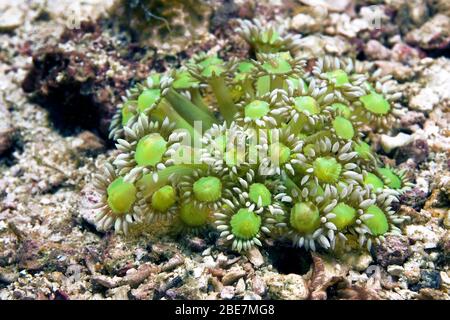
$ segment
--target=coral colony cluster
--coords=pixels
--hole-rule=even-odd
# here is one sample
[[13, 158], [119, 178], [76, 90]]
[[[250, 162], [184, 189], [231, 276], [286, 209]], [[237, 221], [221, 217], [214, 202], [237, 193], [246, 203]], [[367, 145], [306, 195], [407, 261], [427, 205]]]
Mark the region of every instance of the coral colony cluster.
[[262, 246], [267, 238], [289, 238], [295, 246], [313, 250], [320, 248], [335, 250], [363, 247], [370, 249], [372, 244], [383, 242], [385, 234], [401, 232], [398, 226], [406, 219], [396, 215], [391, 205], [410, 185], [403, 173], [382, 165], [363, 132], [373, 131], [382, 132], [394, 127], [402, 109], [397, 102], [402, 95], [394, 90], [396, 83], [389, 76], [384, 77], [368, 63], [328, 56], [306, 61], [295, 56], [301, 49], [298, 44], [299, 36], [288, 34], [272, 25], [262, 26], [260, 22], [242, 21], [238, 33], [251, 45], [253, 57], [243, 60], [232, 58], [225, 61], [216, 55], [199, 54], [178, 69], [162, 74], [153, 74], [144, 82], [129, 90], [111, 124], [111, 138], [116, 141], [118, 154], [111, 163], [105, 163], [103, 173], [94, 176], [94, 185], [103, 198], [96, 206], [98, 210], [97, 222], [99, 227], [127, 234], [133, 225], [168, 220], [180, 232], [198, 232], [213, 225], [224, 240], [235, 251], [244, 251], [254, 246]]

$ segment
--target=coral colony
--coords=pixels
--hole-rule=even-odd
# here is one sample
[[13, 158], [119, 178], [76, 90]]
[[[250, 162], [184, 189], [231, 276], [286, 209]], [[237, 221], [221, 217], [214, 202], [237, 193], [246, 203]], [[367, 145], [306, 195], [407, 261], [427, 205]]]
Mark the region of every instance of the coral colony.
[[168, 220], [180, 232], [198, 232], [212, 225], [234, 251], [244, 251], [254, 246], [263, 246], [266, 238], [288, 238], [296, 246], [311, 250], [319, 249], [338, 250], [360, 247], [370, 249], [372, 244], [384, 241], [386, 233], [400, 233], [399, 226], [406, 218], [397, 216], [391, 205], [410, 185], [402, 172], [382, 165], [363, 132], [372, 131], [382, 132], [394, 127], [402, 109], [397, 101], [402, 97], [390, 76], [383, 77], [368, 63], [328, 56], [318, 58], [308, 62], [296, 56], [301, 49], [298, 44], [298, 37], [272, 25], [262, 26], [260, 22], [242, 21], [237, 31], [251, 46], [255, 58], [242, 59], [232, 58], [225, 61], [216, 55], [199, 54], [179, 69], [162, 74], [152, 74], [145, 82], [129, 89], [111, 123], [111, 138], [116, 141], [118, 155], [110, 162], [104, 164], [103, 173], [94, 176], [94, 185], [102, 197], [96, 207], [98, 211], [97, 222], [99, 227], [127, 234], [133, 225]]

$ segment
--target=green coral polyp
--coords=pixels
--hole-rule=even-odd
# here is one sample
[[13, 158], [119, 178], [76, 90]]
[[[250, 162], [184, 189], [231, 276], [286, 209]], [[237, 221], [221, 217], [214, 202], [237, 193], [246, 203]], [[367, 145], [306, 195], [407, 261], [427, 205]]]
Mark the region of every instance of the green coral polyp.
[[206, 207], [201, 208], [197, 206], [193, 202], [182, 204], [179, 210], [179, 217], [182, 223], [188, 227], [193, 228], [198, 228], [206, 226], [210, 215], [210, 210]]
[[333, 218], [328, 219], [336, 226], [339, 231], [341, 231], [348, 227], [354, 223], [356, 219], [356, 209], [355, 209], [347, 204], [341, 202], [336, 205], [336, 207], [330, 212], [337, 215]]
[[258, 233], [260, 229], [261, 225], [261, 217], [251, 211], [247, 209], [240, 209], [237, 213], [232, 216], [230, 222], [231, 227], [231, 231], [234, 236], [239, 239], [245, 240], [249, 240], [255, 237]]
[[360, 142], [355, 144], [355, 148], [354, 146], [355, 152], [357, 152], [359, 156], [360, 157], [365, 160], [370, 160], [372, 155], [372, 151], [370, 145], [362, 141]]
[[198, 81], [194, 79], [188, 71], [184, 71], [180, 73], [179, 73], [173, 83], [173, 87], [176, 89], [188, 89], [196, 87], [198, 87], [199, 83]]
[[388, 187], [394, 189], [401, 189], [402, 187], [402, 181], [400, 177], [396, 175], [394, 171], [388, 168], [378, 168], [377, 171], [381, 176]]
[[389, 102], [380, 94], [376, 92], [372, 92], [367, 95], [360, 97], [360, 100], [363, 104], [364, 108], [373, 113], [379, 115], [383, 115], [387, 114], [390, 110], [391, 108]]
[[159, 89], [147, 89], [140, 94], [137, 101], [138, 109], [140, 112], [144, 112], [147, 108], [151, 107], [154, 103], [160, 99], [161, 95], [161, 93]]
[[276, 158], [273, 160], [278, 161], [279, 164], [284, 164], [288, 162], [291, 156], [291, 151], [289, 147], [280, 142], [275, 142], [277, 143], [272, 143], [270, 146], [270, 156]]
[[344, 117], [348, 119], [351, 117], [352, 113], [351, 109], [347, 106], [345, 104], [339, 103], [333, 103], [331, 106], [332, 109], [337, 111], [338, 112]]
[[301, 112], [305, 112], [305, 111], [309, 114], [314, 115], [320, 113], [320, 110], [317, 101], [312, 97], [308, 96], [305, 96], [301, 97], [294, 98], [295, 104], [294, 106], [297, 111]]
[[267, 206], [271, 204], [272, 202], [272, 195], [268, 188], [263, 184], [261, 183], [254, 183], [250, 185], [249, 190], [249, 197], [252, 202], [259, 205], [260, 206]]
[[267, 102], [259, 100], [255, 100], [245, 106], [245, 117], [247, 117], [253, 120], [257, 120], [261, 119], [268, 114], [270, 110], [270, 106]]
[[382, 190], [384, 188], [384, 184], [382, 180], [374, 174], [369, 172], [370, 173], [367, 173], [364, 179], [364, 184], [367, 185], [371, 186], [376, 191]]
[[153, 208], [161, 212], [165, 212], [170, 208], [176, 203], [176, 193], [175, 189], [171, 186], [167, 185], [154, 192], [151, 198], [151, 204]]
[[267, 62], [262, 65], [263, 69], [269, 73], [269, 74], [278, 75], [288, 74], [288, 73], [292, 72], [292, 67], [288, 60], [282, 55], [278, 54], [273, 57]]
[[216, 177], [207, 176], [209, 177], [203, 177], [196, 181], [193, 186], [193, 191], [195, 196], [197, 200], [205, 202], [211, 202], [216, 201], [220, 199], [222, 194], [222, 184], [220, 180]]
[[116, 143], [118, 153], [112, 153], [101, 174], [95, 175], [93, 184], [99, 193], [97, 224], [103, 230], [113, 227], [118, 232], [127, 233], [130, 225], [143, 223], [143, 227], [162, 219], [180, 232], [206, 233], [209, 226], [214, 225], [220, 238], [238, 252], [262, 245], [265, 239], [290, 239], [293, 245], [310, 250], [322, 249], [338, 251], [352, 247], [355, 239], [361, 247], [369, 248], [374, 243], [380, 244], [387, 233], [401, 233], [398, 227], [405, 219], [393, 211], [397, 197], [411, 186], [404, 171], [378, 166], [382, 161], [371, 144], [374, 135], [394, 128], [401, 111], [400, 96], [396, 81], [380, 74], [372, 65], [350, 58], [330, 56], [303, 59], [300, 36], [287, 33], [287, 29], [259, 22], [241, 21], [237, 31], [252, 47], [251, 55], [241, 58], [226, 52], [223, 60], [215, 54], [198, 53], [177, 69], [154, 74], [127, 90], [111, 123], [110, 136]]
[[336, 159], [332, 157], [320, 157], [315, 160], [313, 164], [314, 171], [315, 175], [321, 182], [328, 183], [336, 183], [340, 176], [342, 169], [342, 164], [338, 163]]
[[217, 77], [221, 75], [225, 72], [225, 69], [220, 65], [210, 65], [206, 67], [205, 67], [202, 72], [202, 76], [209, 77]]
[[343, 117], [339, 116], [338, 116], [333, 120], [332, 124], [334, 129], [336, 133], [340, 138], [349, 140], [353, 138], [355, 134], [353, 126], [351, 122]]
[[291, 209], [289, 222], [291, 227], [301, 234], [310, 234], [314, 232], [320, 225], [320, 217], [319, 210], [313, 203], [309, 202], [304, 202], [300, 203], [296, 203], [292, 209]]
[[138, 143], [136, 148], [135, 159], [137, 164], [141, 166], [154, 166], [162, 160], [163, 156], [167, 150], [167, 142], [160, 134], [156, 133], [152, 133], [140, 139]]
[[127, 125], [128, 121], [134, 116], [133, 108], [133, 104], [131, 101], [127, 101], [122, 107], [121, 113], [122, 117], [122, 124], [123, 126]]
[[365, 225], [368, 227], [372, 234], [372, 235], [376, 236], [385, 234], [389, 229], [389, 223], [385, 214], [379, 207], [375, 205], [372, 205], [367, 208], [366, 213], [373, 216], [364, 221]]
[[327, 77], [331, 80], [332, 80], [335, 86], [338, 87], [338, 88], [343, 86], [344, 85], [349, 83], [349, 81], [347, 73], [344, 70], [338, 69], [328, 72], [327, 73]]
[[121, 214], [129, 212], [136, 200], [136, 195], [137, 191], [135, 186], [131, 183], [125, 182], [123, 178], [118, 178], [109, 185], [107, 189], [108, 199], [108, 204], [113, 212], [117, 214]]

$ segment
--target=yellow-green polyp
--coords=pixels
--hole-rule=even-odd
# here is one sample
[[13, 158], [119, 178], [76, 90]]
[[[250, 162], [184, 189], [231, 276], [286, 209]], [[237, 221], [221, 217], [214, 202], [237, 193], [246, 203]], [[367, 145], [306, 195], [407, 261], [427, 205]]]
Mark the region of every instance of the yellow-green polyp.
[[390, 109], [390, 105], [388, 101], [380, 94], [375, 92], [371, 92], [370, 94], [360, 97], [360, 101], [362, 102], [364, 107], [369, 111], [375, 114], [382, 115], [386, 114], [388, 113]]
[[179, 212], [180, 219], [186, 226], [194, 228], [201, 227], [207, 224], [210, 212], [208, 208], [204, 207], [200, 208], [193, 203], [195, 202], [190, 202], [182, 205]]
[[382, 190], [384, 188], [384, 184], [383, 181], [374, 174], [372, 173], [367, 173], [364, 179], [364, 184], [367, 185], [371, 185], [374, 189], [376, 191]]
[[348, 119], [349, 118], [351, 117], [351, 110], [348, 106], [341, 103], [333, 103], [331, 106], [332, 109], [337, 111], [339, 113], [344, 117]]
[[272, 158], [272, 161], [278, 161], [279, 164], [284, 164], [289, 161], [291, 155], [291, 151], [288, 147], [281, 143], [277, 142], [278, 143], [272, 143], [270, 147], [270, 154]]
[[335, 158], [329, 157], [320, 157], [314, 160], [313, 166], [315, 175], [321, 182], [330, 183], [336, 183], [339, 179], [342, 168], [341, 164], [338, 163]]
[[327, 76], [331, 81], [332, 79], [336, 87], [341, 87], [346, 84], [349, 83], [348, 75], [347, 74], [344, 70], [339, 69], [328, 72], [327, 71]]
[[372, 215], [372, 217], [371, 217], [366, 220], [365, 219], [365, 224], [369, 229], [371, 231], [372, 235], [376, 236], [385, 234], [389, 229], [389, 224], [385, 214], [379, 207], [375, 205], [371, 205], [366, 209], [366, 213]]
[[387, 168], [378, 168], [377, 171], [383, 178], [389, 188], [396, 189], [401, 189], [402, 185], [402, 181], [401, 180], [391, 169]]
[[295, 104], [294, 106], [297, 111], [301, 112], [305, 112], [305, 111], [310, 114], [313, 115], [320, 113], [320, 110], [317, 102], [313, 97], [307, 96], [301, 96], [303, 97], [299, 97], [295, 98]]
[[296, 203], [291, 210], [290, 217], [290, 223], [291, 227], [297, 231], [302, 234], [309, 234], [314, 232], [320, 225], [320, 219], [319, 210], [313, 203], [309, 202], [303, 202], [301, 203]]
[[210, 202], [219, 200], [221, 196], [222, 192], [222, 184], [219, 178], [211, 176], [203, 177], [198, 180], [193, 184], [193, 188], [194, 194], [196, 199], [203, 202]]
[[276, 56], [272, 58], [267, 62], [263, 64], [263, 67], [268, 73], [276, 75], [286, 74], [292, 71], [292, 68], [290, 64], [281, 54], [277, 54]]
[[138, 98], [138, 110], [141, 112], [148, 108], [153, 104], [160, 98], [160, 94], [161, 94], [159, 89], [147, 89], [140, 94]]
[[352, 123], [348, 120], [343, 117], [339, 116], [338, 116], [333, 120], [332, 124], [335, 131], [338, 137], [349, 140], [353, 138], [355, 132]]
[[132, 103], [133, 102], [129, 101], [125, 103], [124, 104], [121, 110], [122, 120], [122, 125], [124, 126], [128, 123], [129, 119], [131, 119], [133, 115], [132, 108]]
[[250, 200], [256, 204], [260, 204], [262, 206], [267, 206], [271, 204], [271, 194], [267, 187], [263, 184], [259, 183], [253, 183], [249, 188], [249, 196]]
[[369, 160], [371, 157], [372, 153], [370, 145], [362, 141], [358, 143], [355, 143], [354, 148], [355, 152], [357, 152], [360, 157], [365, 160]]
[[334, 223], [338, 230], [342, 230], [354, 223], [356, 216], [356, 210], [352, 207], [346, 204], [341, 202], [340, 204], [339, 202], [331, 212], [331, 213], [335, 213], [336, 217], [329, 219], [332, 223]]
[[126, 213], [130, 211], [136, 199], [136, 187], [132, 183], [128, 183], [123, 180], [123, 178], [117, 178], [108, 186], [107, 191], [108, 199], [107, 199], [109, 207], [113, 212], [117, 214]]
[[240, 209], [237, 213], [233, 215], [230, 221], [231, 229], [233, 234], [238, 238], [245, 240], [249, 240], [256, 236], [260, 230], [261, 224], [261, 217], [251, 211], [247, 209]]
[[247, 105], [246, 106], [244, 111], [245, 115], [245, 117], [247, 117], [253, 120], [257, 120], [267, 115], [270, 110], [269, 103], [260, 100], [257, 100], [253, 101]]
[[171, 186], [168, 185], [161, 188], [155, 192], [152, 196], [151, 203], [153, 208], [161, 212], [165, 212], [166, 211], [175, 204], [176, 200], [176, 196], [175, 189]]
[[167, 143], [165, 139], [161, 135], [157, 133], [152, 133], [140, 139], [138, 143], [136, 148], [135, 159], [136, 163], [141, 166], [154, 166], [161, 161], [164, 154], [167, 150]]

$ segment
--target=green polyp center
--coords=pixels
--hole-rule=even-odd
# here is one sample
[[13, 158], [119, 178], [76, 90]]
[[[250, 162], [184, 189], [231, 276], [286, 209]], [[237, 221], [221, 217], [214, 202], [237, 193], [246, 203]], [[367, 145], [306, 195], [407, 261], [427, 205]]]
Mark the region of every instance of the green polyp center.
[[238, 64], [238, 68], [237, 68], [240, 73], [249, 73], [255, 67], [251, 62], [245, 61], [243, 61]]
[[146, 89], [139, 95], [138, 100], [138, 110], [141, 112], [153, 105], [160, 97], [161, 93], [159, 89]]
[[370, 94], [363, 96], [359, 98], [360, 100], [363, 104], [364, 108], [371, 112], [375, 114], [382, 115], [386, 114], [390, 111], [390, 107], [391, 108], [389, 103], [382, 95], [375, 92], [371, 92]]
[[179, 216], [181, 221], [186, 225], [194, 228], [203, 226], [207, 223], [209, 215], [209, 209], [206, 207], [199, 208], [195, 205], [193, 201], [188, 203], [184, 204], [180, 207]]
[[376, 191], [382, 189], [383, 189], [384, 185], [383, 181], [374, 174], [372, 173], [367, 173], [364, 179], [364, 184], [367, 185], [371, 185], [374, 189]]
[[271, 204], [271, 200], [272, 196], [271, 193], [265, 185], [260, 183], [254, 183], [250, 185], [249, 190], [249, 196], [250, 200], [256, 204], [260, 204], [262, 206], [267, 206]]
[[313, 115], [320, 113], [320, 110], [317, 102], [313, 97], [309, 96], [301, 96], [303, 97], [299, 97], [295, 98], [295, 102], [294, 106], [296, 110], [300, 112], [305, 112], [305, 110], [308, 114]]
[[159, 86], [160, 82], [161, 76], [159, 73], [155, 73], [153, 74], [147, 78], [147, 80], [149, 87], [152, 87]]
[[354, 223], [356, 216], [356, 210], [352, 207], [346, 204], [341, 202], [340, 204], [339, 202], [331, 212], [335, 214], [337, 216], [334, 218], [328, 219], [333, 223], [334, 223], [338, 230], [342, 230]]
[[313, 166], [315, 175], [321, 182], [330, 183], [336, 183], [339, 179], [342, 168], [341, 164], [338, 163], [335, 158], [329, 157], [320, 157], [313, 161]]
[[301, 79], [302, 78], [289, 77], [288, 79], [291, 81], [294, 87], [294, 89], [300, 89], [301, 86], [304, 92], [308, 90], [308, 86], [306, 82]]
[[163, 187], [158, 190], [152, 195], [151, 202], [152, 207], [157, 210], [161, 212], [165, 212], [176, 203], [176, 195], [175, 190], [172, 186], [168, 186], [168, 185]]
[[193, 191], [196, 199], [203, 202], [211, 202], [219, 200], [222, 194], [222, 184], [220, 180], [216, 177], [210, 176], [206, 176], [208, 177], [203, 177], [196, 181], [193, 185]]
[[277, 157], [278, 159], [278, 163], [280, 164], [284, 164], [290, 160], [291, 152], [290, 148], [289, 148], [282, 143], [276, 142], [277, 143], [272, 143], [270, 147], [270, 151], [271, 157]]
[[376, 236], [385, 234], [389, 229], [389, 224], [385, 214], [384, 213], [379, 207], [375, 205], [372, 205], [367, 208], [366, 213], [372, 215], [372, 217], [364, 221], [365, 225], [369, 228], [372, 233], [372, 234]]
[[205, 67], [201, 73], [202, 76], [207, 77], [217, 77], [221, 75], [225, 70], [223, 66], [219, 65], [210, 65], [206, 67]]
[[128, 123], [129, 119], [133, 117], [132, 105], [130, 101], [127, 101], [123, 106], [121, 110], [122, 120], [122, 125], [124, 126]]
[[292, 71], [292, 67], [287, 59], [283, 55], [279, 54], [278, 54], [273, 57], [270, 58], [269, 61], [265, 62], [262, 66], [264, 70], [266, 70], [269, 74], [278, 75], [286, 74], [291, 72]]
[[239, 81], [243, 81], [247, 79], [250, 75], [251, 72], [255, 67], [252, 63], [247, 61], [243, 61], [238, 64], [237, 71], [238, 71], [235, 76], [235, 80], [239, 82]]
[[377, 171], [383, 178], [388, 187], [394, 189], [401, 189], [402, 187], [402, 183], [401, 179], [390, 169], [388, 168], [378, 168]]
[[313, 144], [308, 144], [304, 146], [303, 149], [303, 154], [308, 155], [311, 151], [311, 150], [315, 152], [315, 145]]
[[303, 202], [301, 203], [296, 203], [291, 210], [290, 215], [290, 223], [291, 227], [297, 231], [302, 234], [310, 234], [314, 232], [320, 225], [320, 217], [318, 208], [314, 204], [310, 202]]
[[279, 33], [274, 30], [270, 31], [272, 32], [263, 32], [261, 36], [261, 39], [263, 43], [265, 43], [272, 44], [276, 42], [280, 37]]
[[348, 120], [343, 117], [339, 116], [338, 116], [333, 120], [332, 124], [335, 131], [338, 136], [343, 139], [347, 139], [349, 140], [353, 138], [354, 134], [354, 129], [352, 123]]
[[349, 107], [341, 103], [334, 103], [331, 105], [332, 109], [337, 111], [343, 116], [346, 118], [350, 118], [351, 114], [351, 111]]
[[173, 87], [176, 89], [187, 89], [198, 86], [198, 81], [195, 80], [188, 71], [183, 71], [177, 75], [176, 79], [173, 83]]
[[348, 75], [347, 74], [344, 70], [340, 69], [338, 69], [326, 73], [326, 74], [328, 78], [329, 79], [333, 81], [336, 87], [340, 87], [344, 85], [345, 84], [349, 83]]
[[247, 209], [240, 209], [237, 213], [233, 215], [230, 221], [231, 229], [232, 234], [237, 238], [245, 240], [249, 240], [255, 237], [258, 233], [260, 229], [261, 225], [261, 217], [251, 211]]
[[245, 111], [244, 109], [245, 116], [253, 120], [258, 120], [267, 115], [270, 110], [270, 106], [267, 102], [259, 100], [255, 100], [245, 106]]
[[370, 159], [370, 155], [372, 154], [370, 145], [364, 142], [361, 142], [357, 144], [356, 143], [354, 149], [360, 157], [366, 160], [368, 160]]
[[213, 65], [221, 64], [223, 61], [223, 60], [219, 58], [215, 55], [212, 55], [208, 57], [202, 60], [202, 61], [198, 63], [199, 66], [204, 67], [210, 66]]
[[140, 166], [154, 166], [160, 162], [161, 162], [163, 156], [167, 150], [167, 143], [165, 139], [158, 133], [152, 133], [140, 139], [138, 143], [136, 148], [135, 157], [136, 163]]
[[107, 191], [107, 201], [110, 208], [114, 213], [118, 214], [125, 213], [130, 211], [136, 199], [136, 187], [131, 183], [124, 182], [123, 178], [117, 178], [108, 186]]

